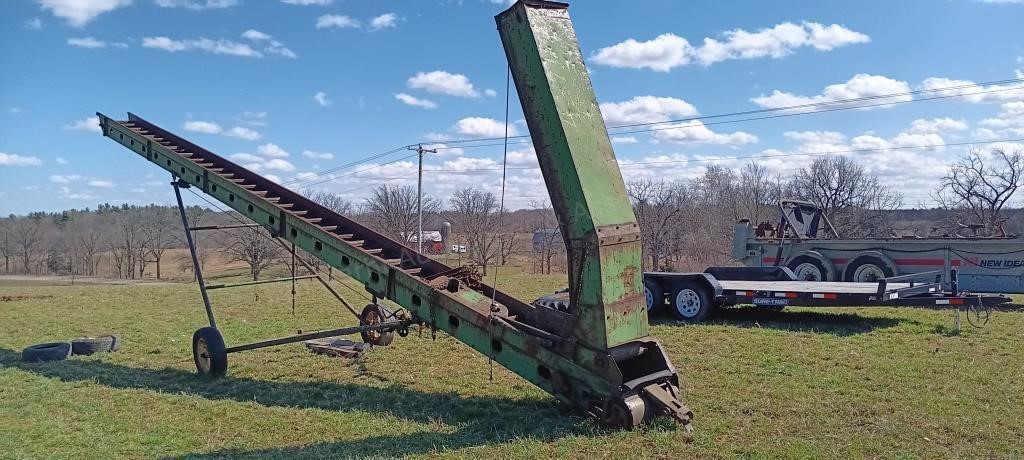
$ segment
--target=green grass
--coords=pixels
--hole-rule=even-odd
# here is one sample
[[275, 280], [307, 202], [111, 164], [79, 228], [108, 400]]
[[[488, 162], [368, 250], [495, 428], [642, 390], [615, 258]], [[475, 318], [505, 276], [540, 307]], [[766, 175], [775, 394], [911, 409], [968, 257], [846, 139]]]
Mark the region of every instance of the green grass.
[[[630, 432], [607, 432], [556, 403], [548, 395], [498, 366], [491, 383], [487, 359], [447, 336], [415, 333], [353, 361], [314, 355], [298, 344], [231, 355], [229, 377], [212, 382], [195, 377], [190, 351], [191, 333], [206, 320], [194, 285], [66, 286], [0, 284], [0, 334], [0, 457], [24, 458], [85, 457], [346, 457], [443, 456], [489, 458], [556, 457], [932, 457], [1022, 456], [1024, 449], [1024, 313], [997, 313], [983, 330], [965, 324], [961, 335], [951, 334], [951, 313], [904, 309], [808, 309], [771, 313], [744, 308], [727, 310], [707, 325], [682, 326], [663, 320], [653, 327], [685, 382], [684, 399], [697, 415], [693, 437], [663, 422]], [[286, 283], [217, 291], [211, 295], [228, 344], [356, 323], [315, 281], [302, 281], [294, 316]], [[27, 345], [110, 331], [120, 333], [125, 347], [120, 352], [53, 363], [24, 364], [19, 353]], [[526, 300], [553, 291], [564, 283], [562, 276], [533, 276], [509, 271], [500, 278], [501, 287]], [[353, 291], [341, 289], [353, 303], [365, 303]]]

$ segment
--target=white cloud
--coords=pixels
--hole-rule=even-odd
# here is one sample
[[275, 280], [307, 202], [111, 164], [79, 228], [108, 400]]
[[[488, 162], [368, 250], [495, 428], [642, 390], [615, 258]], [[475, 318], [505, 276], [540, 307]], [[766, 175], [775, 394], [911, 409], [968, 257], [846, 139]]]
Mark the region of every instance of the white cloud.
[[610, 141], [614, 144], [634, 144], [639, 143], [635, 136], [612, 136]]
[[462, 74], [453, 74], [446, 71], [437, 70], [429, 72], [419, 72], [414, 76], [409, 78], [407, 82], [408, 87], [415, 89], [422, 89], [429, 92], [450, 95], [460, 97], [479, 97], [480, 94], [466, 76]]
[[317, 18], [316, 25], [316, 29], [327, 28], [337, 28], [341, 29], [348, 28], [357, 28], [361, 27], [361, 22], [346, 15], [328, 14], [327, 15], [323, 15]]
[[59, 164], [64, 165], [68, 164], [68, 161], [62, 157], [56, 157], [55, 161]]
[[249, 29], [242, 33], [242, 37], [251, 40], [256, 41], [260, 41], [269, 40], [272, 38], [270, 35], [260, 31], [252, 29]]
[[25, 156], [0, 152], [0, 166], [38, 166], [42, 165], [42, 160], [34, 156]]
[[[945, 96], [961, 96], [958, 100], [974, 103], [998, 103], [1019, 100], [1024, 100], [1024, 83], [1013, 83], [1001, 85], [979, 85], [973, 81], [934, 77], [926, 79], [918, 86], [919, 90], [931, 91], [935, 94]], [[1017, 78], [1024, 77], [1018, 72]], [[956, 88], [954, 89], [943, 89], [945, 88]]]
[[408, 105], [428, 109], [433, 109], [438, 107], [438, 104], [435, 102], [430, 100], [418, 98], [408, 94], [404, 93], [398, 93], [393, 96], [400, 101]]
[[254, 130], [245, 127], [235, 126], [230, 129], [223, 132], [224, 136], [253, 141], [258, 140], [262, 137], [260, 133]]
[[131, 0], [36, 0], [44, 10], [48, 10], [55, 16], [63, 19], [70, 25], [76, 27], [82, 27], [93, 20], [100, 15], [131, 4]]
[[257, 150], [259, 154], [266, 157], [279, 158], [288, 157], [289, 153], [277, 145], [273, 143], [269, 143], [262, 145], [258, 146]]
[[917, 119], [913, 121], [907, 132], [911, 134], [941, 134], [953, 131], [962, 131], [968, 129], [967, 123], [963, 119], [958, 120], [947, 117], [942, 118], [934, 118], [930, 120], [922, 119]]
[[26, 20], [23, 24], [23, 28], [30, 30], [41, 30], [43, 26], [41, 19], [37, 18], [33, 18]]
[[305, 6], [308, 5], [312, 5], [325, 6], [331, 4], [333, 0], [281, 0], [282, 3], [296, 5], [301, 5]]
[[444, 143], [433, 143], [431, 144], [424, 144], [422, 147], [425, 149], [430, 149], [437, 150], [437, 152], [429, 155], [446, 156], [456, 156], [464, 154], [464, 149], [460, 147], [452, 147]]
[[591, 60], [596, 63], [614, 67], [639, 69], [646, 68], [661, 72], [667, 72], [676, 67], [689, 64], [693, 53], [693, 48], [687, 40], [668, 32], [646, 42], [640, 42], [632, 38], [618, 44], [601, 49], [592, 55]]
[[705, 66], [731, 59], [780, 58], [791, 54], [801, 47], [810, 47], [822, 51], [828, 51], [843, 46], [871, 41], [867, 35], [851, 30], [837, 24], [827, 25], [811, 22], [797, 24], [787, 22], [751, 33], [741, 28], [725, 32], [723, 40], [705, 37], [701, 46], [693, 46], [686, 39], [670, 33], [663, 34], [651, 40], [642, 42], [632, 38], [618, 44], [600, 49], [592, 55], [591, 60], [597, 63], [614, 67], [641, 69], [646, 68], [661, 72], [669, 72], [672, 68], [696, 63]]
[[484, 94], [488, 97], [495, 97], [497, 96], [497, 92], [493, 89], [489, 89], [489, 88], [484, 90]]
[[332, 101], [330, 100], [325, 92], [320, 91], [316, 93], [313, 97], [314, 101], [321, 107], [326, 107], [332, 105]]
[[65, 186], [61, 186], [56, 189], [56, 192], [62, 197], [67, 199], [82, 200], [90, 200], [99, 198], [97, 196], [88, 192], [73, 192], [69, 187]]
[[197, 120], [188, 120], [183, 125], [183, 129], [187, 131], [197, 132], [211, 134], [217, 134], [221, 133], [223, 129], [217, 123]]
[[979, 125], [984, 126], [983, 131], [974, 133], [976, 137], [987, 137], [992, 139], [1004, 136], [1024, 136], [1024, 101], [1015, 101], [1002, 104], [1000, 113], [996, 117], [986, 118], [979, 122]]
[[265, 159], [258, 156], [247, 153], [235, 153], [230, 156], [230, 159], [239, 162], [261, 162]]
[[84, 178], [79, 175], [49, 175], [49, 182], [60, 183], [69, 183], [78, 181]]
[[[770, 95], [751, 98], [752, 102], [762, 107], [769, 108], [777, 108], [811, 104], [825, 104], [827, 108], [844, 107], [852, 107], [865, 102], [836, 103], [836, 101], [910, 92], [910, 87], [906, 82], [892, 79], [884, 76], [865, 74], [856, 74], [845, 83], [833, 84], [825, 87], [820, 94], [812, 96], [804, 96], [776, 90]], [[902, 94], [897, 96], [883, 98], [872, 102], [900, 102], [909, 101], [914, 98], [908, 94]], [[826, 108], [826, 107], [810, 107], [799, 109], [799, 111], [811, 111]]]
[[247, 44], [224, 39], [215, 40], [206, 38], [175, 40], [162, 35], [157, 37], [143, 37], [142, 47], [149, 48], [162, 49], [169, 52], [192, 51], [198, 50], [214, 54], [221, 54], [237, 56], [258, 58], [263, 56], [261, 52], [257, 51]]
[[93, 37], [85, 37], [81, 38], [71, 38], [67, 39], [67, 44], [73, 46], [84, 48], [88, 48], [93, 49], [98, 48], [102, 48], [107, 46], [106, 42], [98, 40]]
[[188, 120], [183, 125], [183, 129], [187, 131], [197, 132], [209, 134], [220, 134], [229, 137], [247, 140], [258, 140], [262, 137], [259, 132], [248, 128], [237, 126], [225, 130], [218, 124], [214, 122], [198, 120]]
[[242, 33], [242, 37], [257, 43], [266, 43], [266, 45], [263, 49], [263, 51], [271, 54], [275, 54], [283, 57], [295, 59], [299, 56], [282, 43], [274, 39], [271, 35], [257, 30], [249, 29]]
[[397, 15], [393, 13], [386, 13], [372, 18], [369, 25], [371, 30], [378, 30], [386, 28], [392, 28], [396, 26], [398, 19]]
[[168, 8], [183, 8], [196, 11], [211, 9], [221, 9], [235, 6], [240, 2], [237, 0], [156, 0], [156, 4], [161, 7]]
[[600, 103], [600, 109], [607, 124], [616, 125], [661, 122], [675, 118], [695, 116], [699, 113], [694, 106], [683, 100], [669, 97], [638, 96], [628, 101], [617, 103]]
[[71, 124], [63, 126], [63, 129], [67, 130], [86, 131], [90, 132], [101, 133], [102, 131], [99, 125], [98, 117], [92, 116], [84, 119], [75, 121]]
[[[453, 128], [457, 133], [469, 136], [478, 137], [500, 137], [505, 136], [506, 132], [504, 123], [494, 119], [482, 117], [468, 117], [458, 120]], [[510, 124], [507, 128], [507, 132], [508, 136], [518, 136], [518, 131], [515, 126]]]
[[334, 157], [332, 153], [328, 152], [320, 152], [308, 150], [304, 150], [302, 153], [303, 156], [314, 159], [328, 160], [332, 160]]
[[92, 187], [101, 188], [113, 188], [117, 185], [112, 182], [105, 180], [90, 180], [87, 184]]
[[758, 142], [758, 136], [740, 131], [726, 134], [716, 133], [707, 127], [698, 119], [685, 122], [662, 125], [653, 133], [656, 140], [682, 144], [707, 144], [739, 146]]
[[273, 158], [263, 163], [263, 167], [268, 170], [277, 170], [286, 172], [290, 172], [295, 170], [294, 165], [287, 161], [279, 158]]
[[291, 163], [281, 158], [268, 158], [247, 153], [238, 153], [230, 155], [231, 160], [239, 163], [244, 167], [253, 171], [258, 172], [272, 170], [290, 172], [295, 170], [295, 166]]

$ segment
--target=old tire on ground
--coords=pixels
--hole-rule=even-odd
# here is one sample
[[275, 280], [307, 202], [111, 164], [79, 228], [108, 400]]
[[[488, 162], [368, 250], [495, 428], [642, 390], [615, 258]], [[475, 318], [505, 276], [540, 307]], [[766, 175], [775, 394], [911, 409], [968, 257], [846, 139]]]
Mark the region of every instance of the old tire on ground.
[[195, 331], [193, 338], [193, 353], [197, 371], [201, 375], [211, 377], [220, 377], [226, 374], [228, 364], [227, 357], [226, 347], [222, 336], [216, 328], [210, 327], [204, 327]]
[[26, 362], [58, 361], [67, 359], [71, 354], [71, 344], [66, 342], [59, 342], [55, 343], [48, 343], [33, 345], [24, 349], [22, 355], [22, 360]]
[[82, 337], [76, 338], [71, 340], [72, 354], [77, 355], [90, 355], [96, 353], [115, 351], [118, 339], [115, 335], [103, 335], [105, 336], [87, 337]]
[[664, 290], [658, 282], [651, 280], [643, 280], [647, 310], [648, 314], [660, 312], [664, 306], [665, 302], [665, 295]]
[[[372, 325], [387, 321], [393, 317], [392, 312], [382, 305], [370, 303], [365, 306], [360, 315], [361, 325]], [[386, 346], [392, 343], [394, 335], [394, 331], [361, 331], [362, 342], [377, 346]]]
[[830, 281], [828, 271], [821, 261], [813, 257], [805, 255], [800, 255], [787, 262], [787, 267], [791, 269], [797, 277], [798, 280], [805, 281]]
[[696, 282], [683, 282], [677, 285], [669, 298], [670, 309], [674, 316], [680, 321], [693, 323], [703, 321], [714, 307], [711, 296], [706, 287]]
[[889, 263], [876, 256], [869, 256], [865, 255], [857, 258], [846, 267], [844, 276], [844, 280], [848, 282], [876, 282], [881, 279], [895, 276], [895, 270]]

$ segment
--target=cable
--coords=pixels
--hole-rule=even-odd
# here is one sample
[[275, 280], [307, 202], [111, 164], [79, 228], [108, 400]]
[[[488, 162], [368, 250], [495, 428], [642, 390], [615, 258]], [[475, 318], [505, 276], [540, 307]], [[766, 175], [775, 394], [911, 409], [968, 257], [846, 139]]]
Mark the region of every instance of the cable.
[[[407, 145], [395, 148], [391, 150], [377, 154], [339, 166], [333, 167], [329, 169], [315, 173], [313, 173], [313, 176], [320, 176], [344, 169], [353, 166], [384, 157], [406, 149], [409, 145], [408, 143]], [[311, 177], [298, 178], [281, 184], [282, 185], [287, 185], [307, 180]]]

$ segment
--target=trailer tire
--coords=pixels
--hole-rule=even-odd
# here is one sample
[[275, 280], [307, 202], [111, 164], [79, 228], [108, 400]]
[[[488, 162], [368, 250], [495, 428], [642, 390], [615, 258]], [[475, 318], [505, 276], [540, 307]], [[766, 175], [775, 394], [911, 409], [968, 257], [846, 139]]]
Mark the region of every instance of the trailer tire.
[[675, 287], [669, 299], [670, 309], [675, 317], [682, 322], [694, 323], [703, 321], [714, 307], [711, 296], [706, 287], [696, 282], [689, 281], [680, 283]]
[[[386, 321], [394, 316], [385, 306], [377, 304], [371, 303], [365, 306], [360, 315], [360, 321], [361, 325], [368, 325], [377, 324]], [[394, 335], [394, 331], [360, 331], [361, 337], [364, 343], [366, 343], [377, 346], [387, 346], [392, 343]]]
[[226, 374], [228, 364], [226, 347], [222, 336], [216, 328], [210, 327], [204, 327], [195, 331], [193, 338], [193, 353], [197, 371], [200, 375], [215, 378], [220, 377]]
[[59, 342], [55, 343], [46, 343], [33, 345], [23, 349], [22, 358], [23, 362], [30, 362], [59, 361], [67, 359], [71, 354], [71, 344], [66, 342]]
[[657, 281], [651, 280], [644, 280], [644, 285], [646, 301], [648, 315], [660, 312], [664, 306], [665, 302], [665, 292], [661, 285]]
[[894, 268], [887, 262], [879, 257], [866, 255], [858, 257], [845, 268], [844, 280], [848, 282], [877, 282], [879, 279], [892, 277], [896, 275]]
[[797, 276], [798, 280], [805, 281], [830, 281], [829, 276], [829, 271], [820, 260], [810, 256], [804, 255], [800, 255], [787, 262], [787, 266]]

